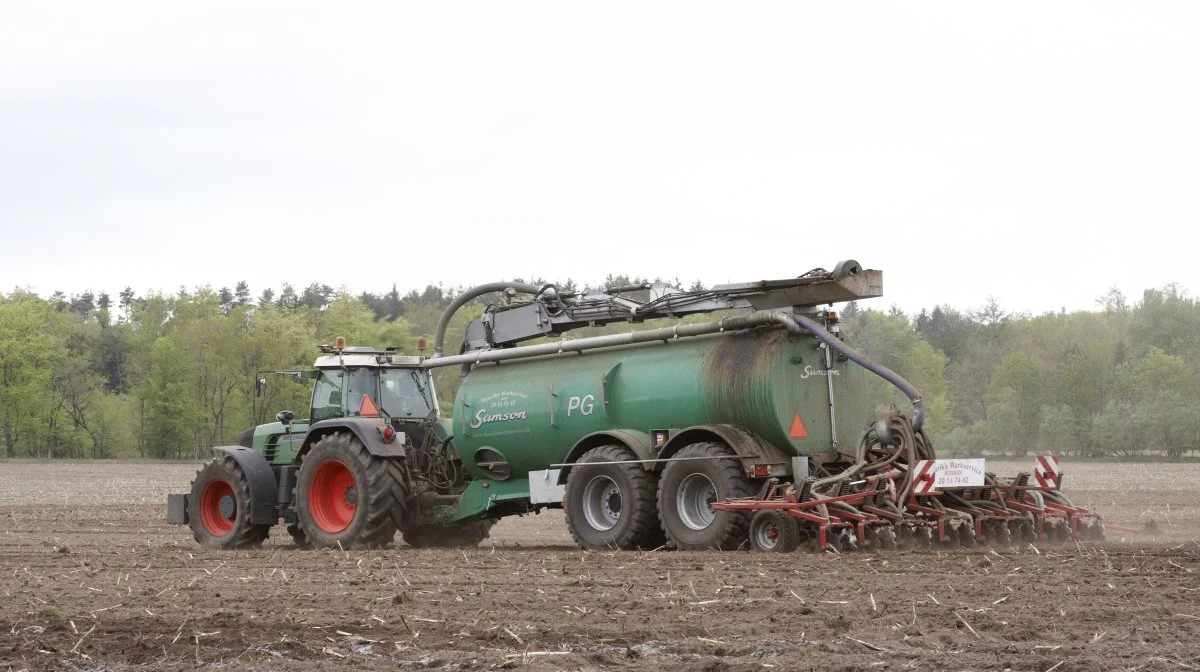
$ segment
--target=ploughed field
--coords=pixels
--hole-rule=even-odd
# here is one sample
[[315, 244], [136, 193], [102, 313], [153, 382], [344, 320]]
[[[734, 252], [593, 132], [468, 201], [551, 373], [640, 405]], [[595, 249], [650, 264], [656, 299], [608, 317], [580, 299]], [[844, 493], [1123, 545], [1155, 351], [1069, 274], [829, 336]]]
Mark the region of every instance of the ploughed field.
[[[1200, 465], [1081, 465], [1064, 462], [1066, 492], [1076, 503], [1093, 506], [1113, 524], [1150, 529], [1138, 536], [1111, 533], [1106, 541], [1005, 549], [863, 553], [582, 552], [573, 546], [559, 512], [504, 520], [481, 547], [464, 550], [415, 550], [404, 546], [368, 551], [296, 551], [282, 527], [258, 550], [229, 552], [200, 549], [187, 529], [165, 524], [165, 494], [185, 491], [197, 464], [0, 462], [0, 670], [254, 669], [259, 670], [362, 669], [783, 670], [1200, 670]], [[989, 459], [989, 470], [1009, 475], [1029, 465]]]

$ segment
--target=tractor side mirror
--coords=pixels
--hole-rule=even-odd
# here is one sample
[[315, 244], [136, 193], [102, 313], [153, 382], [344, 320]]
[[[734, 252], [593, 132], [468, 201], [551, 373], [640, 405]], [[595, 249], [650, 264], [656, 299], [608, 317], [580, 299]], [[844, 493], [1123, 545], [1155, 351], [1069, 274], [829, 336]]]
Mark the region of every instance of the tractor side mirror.
[[262, 397], [266, 386], [267, 382], [265, 378], [257, 378], [255, 384], [255, 397]]
[[284, 410], [277, 413], [276, 418], [279, 423], [286, 425], [290, 425], [294, 419], [295, 415], [292, 411], [288, 410]]

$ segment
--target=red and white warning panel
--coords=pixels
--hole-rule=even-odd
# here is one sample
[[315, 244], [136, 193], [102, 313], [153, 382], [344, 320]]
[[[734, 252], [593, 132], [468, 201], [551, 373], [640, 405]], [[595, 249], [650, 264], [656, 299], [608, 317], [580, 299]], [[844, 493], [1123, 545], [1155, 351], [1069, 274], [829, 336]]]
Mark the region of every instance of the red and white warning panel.
[[919, 495], [932, 494], [942, 489], [953, 488], [979, 487], [984, 485], [985, 460], [981, 458], [975, 459], [956, 459], [922, 460], [915, 463], [913, 474], [913, 494]]
[[1061, 484], [1061, 475], [1059, 469], [1058, 456], [1042, 455], [1036, 456], [1033, 474], [1036, 483], [1040, 488], [1052, 490], [1056, 490], [1060, 488]]

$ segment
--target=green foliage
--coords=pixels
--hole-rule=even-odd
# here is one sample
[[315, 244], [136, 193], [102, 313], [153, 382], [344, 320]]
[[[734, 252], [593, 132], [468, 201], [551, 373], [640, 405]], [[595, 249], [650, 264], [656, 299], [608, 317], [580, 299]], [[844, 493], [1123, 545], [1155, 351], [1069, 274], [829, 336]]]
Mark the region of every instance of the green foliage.
[[194, 442], [193, 432], [200, 414], [191, 392], [194, 377], [193, 364], [170, 339], [164, 337], [156, 340], [150, 355], [151, 360], [150, 374], [139, 391], [143, 412], [142, 431], [139, 442], [143, 453], [152, 457], [175, 458], [191, 453]]
[[[302, 416], [309, 405], [310, 383], [269, 372], [308, 367], [316, 355], [315, 346], [344, 335], [351, 345], [395, 346], [402, 352], [416, 353], [419, 337], [428, 341], [424, 353], [432, 354], [435, 330], [444, 309], [463, 289], [429, 285], [420, 291], [352, 295], [315, 282], [299, 291], [288, 285], [255, 295], [243, 281], [233, 289], [202, 287], [140, 297], [127, 287], [115, 299], [104, 292], [42, 297], [21, 289], [0, 297], [0, 443], [4, 456], [105, 457], [134, 454], [158, 457], [205, 456], [212, 445], [232, 443], [241, 429], [271, 420], [279, 409], [292, 409]], [[1057, 453], [1064, 455], [1183, 458], [1200, 446], [1200, 304], [1175, 285], [1145, 291], [1140, 302], [1131, 303], [1114, 288], [1098, 300], [1098, 310], [1030, 316], [1011, 313], [990, 298], [981, 309], [965, 311], [942, 305], [910, 317], [898, 310], [864, 310], [852, 303], [842, 310], [847, 342], [914, 383], [926, 402], [928, 431], [941, 455]], [[445, 352], [457, 354], [467, 323], [501, 296], [482, 296], [456, 313], [447, 330]], [[887, 383], [872, 377], [869, 392], [874, 407], [909, 409], [908, 401]], [[448, 412], [460, 382], [457, 366], [433, 372], [443, 412]], [[635, 325], [620, 323], [571, 333], [579, 337], [662, 326], [649, 322]], [[254, 380], [261, 375], [269, 380], [263, 397], [254, 396]], [[608, 283], [639, 282], [643, 279], [612, 275]], [[691, 316], [686, 322], [709, 320], [712, 316]]]
[[[1098, 301], [1100, 311], [1050, 314], [1033, 317], [1010, 314], [992, 299], [979, 311], [960, 312], [945, 305], [919, 313], [913, 324], [918, 337], [948, 358], [943, 372], [948, 395], [940, 397], [943, 385], [929, 359], [909, 340], [906, 317], [896, 311], [845, 310], [851, 343], [908, 377], [930, 399], [929, 426], [940, 454], [957, 455], [1051, 453], [1069, 455], [1128, 457], [1163, 455], [1176, 460], [1200, 448], [1200, 329], [1200, 306], [1176, 285], [1145, 291], [1142, 301], [1131, 306], [1115, 288]], [[934, 408], [938, 402], [946, 402], [954, 413]], [[878, 400], [879, 386], [871, 391]]]
[[[847, 316], [848, 340], [865, 355], [893, 370], [914, 385], [922, 394], [927, 406], [927, 432], [937, 441], [953, 428], [953, 418], [949, 411], [952, 406], [946, 374], [948, 358], [922, 338], [908, 318], [902, 314], [871, 311], [860, 311]], [[891, 408], [911, 408], [907, 398], [890, 384], [873, 375], [869, 380], [871, 401], [878, 411]]]

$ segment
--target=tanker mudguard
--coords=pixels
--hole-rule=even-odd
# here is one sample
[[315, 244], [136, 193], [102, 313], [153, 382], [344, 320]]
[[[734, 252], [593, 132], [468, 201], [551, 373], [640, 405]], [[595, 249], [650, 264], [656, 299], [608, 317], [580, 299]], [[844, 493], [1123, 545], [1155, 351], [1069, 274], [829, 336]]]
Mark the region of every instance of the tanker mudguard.
[[718, 440], [731, 447], [747, 468], [757, 464], [782, 464], [790, 471], [790, 458], [775, 446], [752, 433], [735, 425], [723, 424], [712, 424], [689, 427], [674, 434], [659, 453], [658, 457], [664, 459], [669, 458], [685, 446], [699, 442]]
[[[640, 431], [627, 429], [600, 431], [588, 435], [579, 440], [571, 450], [563, 461], [564, 464], [572, 464], [577, 461], [588, 451], [599, 446], [616, 444], [626, 446], [637, 455], [637, 459], [644, 460], [651, 460], [654, 456], [650, 447], [650, 438], [648, 434]], [[557, 482], [560, 486], [566, 483], [571, 467], [567, 466], [561, 469]], [[642, 465], [647, 470], [654, 470], [654, 463], [647, 462]]]
[[277, 495], [276, 491], [277, 485], [273, 470], [263, 455], [249, 448], [242, 446], [218, 446], [211, 449], [214, 456], [220, 454], [228, 455], [235, 460], [245, 476], [251, 490], [252, 500], [250, 522], [256, 524], [275, 524], [278, 519], [276, 504]]
[[352, 417], [348, 418], [337, 418], [316, 422], [309, 427], [302, 452], [306, 452], [318, 440], [324, 435], [341, 430], [347, 430], [353, 433], [364, 446], [371, 455], [381, 457], [395, 457], [404, 458], [406, 454], [403, 444], [403, 434], [397, 434], [397, 440], [390, 444], [384, 443], [377, 429], [380, 422], [376, 419]]

